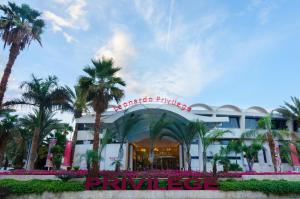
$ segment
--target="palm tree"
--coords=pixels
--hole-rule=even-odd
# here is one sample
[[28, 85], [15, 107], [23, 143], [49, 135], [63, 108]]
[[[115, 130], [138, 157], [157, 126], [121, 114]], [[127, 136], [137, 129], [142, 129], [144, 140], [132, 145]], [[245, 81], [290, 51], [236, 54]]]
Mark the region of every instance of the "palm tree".
[[231, 140], [228, 144], [226, 148], [227, 150], [227, 151], [231, 152], [229, 151], [234, 151], [235, 153], [236, 160], [236, 164], [238, 164], [237, 161], [237, 155], [238, 153], [242, 153], [241, 141], [243, 140], [240, 139], [238, 140]]
[[10, 49], [9, 57], [1, 80], [0, 87], [0, 109], [2, 106], [5, 91], [6, 91], [8, 80], [11, 73], [12, 67], [16, 59], [20, 52], [34, 40], [36, 40], [41, 46], [41, 35], [45, 26], [44, 21], [40, 19], [41, 13], [31, 8], [27, 4], [23, 4], [20, 6], [18, 6], [14, 3], [8, 2], [8, 6], [4, 5], [0, 5], [0, 10], [5, 14], [0, 17], [0, 34], [4, 43], [4, 48], [8, 45]]
[[254, 138], [260, 135], [262, 135], [265, 141], [267, 141], [270, 149], [274, 171], [276, 172], [278, 171], [278, 167], [276, 158], [280, 157], [279, 156], [279, 152], [276, 148], [275, 138], [279, 140], [284, 140], [284, 139], [289, 137], [290, 135], [289, 131], [283, 130], [276, 130], [272, 128], [272, 120], [271, 115], [268, 115], [260, 119], [258, 123], [259, 129], [256, 129], [248, 131], [242, 134], [242, 138], [245, 138], [250, 137]]
[[254, 140], [250, 145], [246, 145], [244, 142], [242, 145], [242, 150], [244, 154], [247, 161], [248, 166], [249, 170], [249, 171], [253, 171], [253, 166], [256, 159], [259, 151], [263, 149], [263, 142]]
[[193, 142], [198, 132], [197, 132], [192, 123], [184, 123], [174, 122], [174, 123], [170, 125], [165, 129], [168, 129], [168, 132], [165, 132], [161, 134], [161, 138], [163, 136], [170, 137], [178, 141], [178, 142], [184, 146], [186, 154], [186, 162], [188, 166], [188, 170], [191, 171], [191, 156], [190, 151], [191, 145]]
[[[99, 139], [100, 123], [100, 119], [102, 114], [108, 107], [110, 101], [114, 100], [118, 103], [124, 95], [124, 91], [119, 87], [126, 85], [124, 81], [119, 77], [116, 76], [116, 74], [121, 68], [115, 67], [112, 59], [104, 59], [100, 60], [92, 60], [92, 66], [88, 66], [83, 69], [87, 76], [80, 76], [79, 83], [80, 87], [85, 94], [87, 103], [91, 105], [96, 114], [95, 121], [95, 125], [93, 147], [93, 151], [98, 154], [99, 146]], [[92, 168], [89, 172], [89, 176], [98, 176], [99, 168], [98, 160], [94, 160], [92, 164]]]
[[9, 140], [13, 138], [13, 136], [12, 134], [16, 131], [16, 127], [18, 120], [17, 116], [15, 115], [11, 115], [8, 111], [7, 113], [3, 113], [2, 116], [3, 117], [0, 122], [0, 166], [4, 158], [6, 145], [9, 141]]
[[166, 113], [163, 113], [158, 119], [158, 121], [156, 118], [152, 118], [150, 119], [149, 130], [149, 138], [150, 142], [149, 153], [149, 159], [151, 167], [151, 169], [153, 169], [154, 155], [155, 157], [154, 150], [155, 143], [158, 140], [163, 130], [169, 123], [170, 122], [166, 121]]
[[[138, 115], [131, 113], [133, 114], [126, 114], [122, 117], [122, 121], [120, 123], [116, 123], [117, 131], [118, 129], [118, 134], [120, 145], [118, 153], [118, 160], [121, 161], [122, 161], [124, 152], [123, 147], [124, 144], [131, 132], [131, 131], [137, 124], [141, 119], [140, 115]], [[121, 165], [119, 164], [115, 163], [116, 169], [114, 170], [118, 171], [120, 170], [119, 166]]]
[[[73, 115], [75, 119], [82, 117], [82, 113], [86, 111], [87, 109], [86, 103], [86, 99], [82, 91], [78, 85], [74, 87], [75, 92], [74, 92], [70, 89], [69, 88], [69, 92], [71, 96], [71, 102], [73, 109]], [[79, 123], [76, 122], [74, 131], [72, 139], [72, 143], [71, 158], [71, 165], [72, 165], [74, 157], [75, 147], [77, 140]]]
[[292, 103], [284, 102], [284, 106], [279, 106], [281, 107], [276, 110], [283, 115], [283, 116], [292, 121], [296, 120], [298, 126], [300, 123], [300, 100], [296, 97], [291, 97]]
[[[220, 129], [211, 130], [207, 125], [207, 124], [202, 121], [197, 120], [191, 123], [191, 124], [193, 127], [198, 133], [199, 137], [202, 147], [203, 165], [203, 172], [206, 173], [207, 169], [206, 170], [207, 156], [207, 150], [210, 145], [219, 138], [223, 136], [226, 133], [231, 132], [227, 130], [218, 130]], [[199, 156], [200, 157], [200, 153]], [[200, 160], [200, 158], [198, 159]]]
[[72, 107], [70, 104], [70, 94], [67, 88], [65, 87], [58, 86], [58, 79], [54, 76], [50, 76], [45, 79], [36, 78], [33, 74], [31, 81], [26, 81], [21, 84], [20, 88], [24, 90], [20, 99], [15, 99], [4, 104], [7, 105], [13, 106], [20, 105], [25, 105], [30, 106], [35, 108], [38, 116], [37, 121], [33, 134], [31, 148], [30, 157], [28, 167], [28, 169], [34, 169], [34, 165], [37, 157], [37, 150], [39, 145], [40, 135], [43, 127], [43, 123], [46, 117], [47, 111], [51, 112], [56, 110], [67, 111], [71, 111]]

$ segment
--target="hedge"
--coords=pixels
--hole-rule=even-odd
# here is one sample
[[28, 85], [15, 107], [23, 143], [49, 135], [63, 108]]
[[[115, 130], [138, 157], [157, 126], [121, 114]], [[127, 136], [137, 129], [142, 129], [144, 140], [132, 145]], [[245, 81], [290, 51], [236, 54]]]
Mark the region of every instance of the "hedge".
[[79, 182], [66, 182], [55, 180], [37, 180], [21, 181], [10, 179], [3, 179], [5, 180], [0, 180], [0, 187], [7, 187], [10, 194], [22, 195], [27, 194], [31, 194], [35, 193], [40, 194], [44, 192], [58, 192], [79, 191], [84, 191], [85, 189], [84, 184]]
[[225, 191], [251, 191], [262, 192], [268, 195], [270, 194], [277, 195], [300, 195], [300, 181], [296, 181], [276, 180], [256, 180], [254, 179], [250, 180], [238, 181], [230, 179], [230, 180], [220, 182], [220, 190]]
[[[84, 183], [80, 182], [66, 182], [55, 180], [37, 180], [21, 181], [10, 179], [6, 179], [4, 180], [0, 180], [0, 191], [8, 188], [10, 194], [20, 195], [29, 194], [40, 194], [44, 192], [66, 192], [71, 191], [76, 192], [85, 190]], [[220, 191], [249, 191], [262, 192], [268, 195], [270, 194], [277, 195], [300, 195], [300, 181], [270, 180], [247, 180], [243, 181], [231, 180], [224, 181], [220, 181]], [[165, 181], [159, 181], [159, 187], [167, 187], [167, 182]], [[142, 189], [146, 189], [144, 186]], [[126, 187], [129, 189], [131, 187]]]

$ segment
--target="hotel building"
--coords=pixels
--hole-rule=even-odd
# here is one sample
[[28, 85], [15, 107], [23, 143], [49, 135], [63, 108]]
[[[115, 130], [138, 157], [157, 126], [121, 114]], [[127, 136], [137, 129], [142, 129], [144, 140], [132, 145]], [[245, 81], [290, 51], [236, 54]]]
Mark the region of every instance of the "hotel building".
[[[258, 106], [254, 106], [244, 109], [242, 109], [234, 105], [212, 106], [200, 103], [194, 104], [189, 107], [184, 107], [182, 103], [180, 105], [169, 103], [158, 103], [153, 101], [145, 103], [125, 104], [125, 106], [120, 106], [116, 107], [112, 106], [102, 115], [101, 121], [100, 138], [108, 129], [118, 136], [118, 125], [120, 125], [125, 114], [138, 114], [145, 118], [134, 126], [123, 147], [122, 169], [133, 170], [146, 170], [150, 168], [149, 159], [149, 122], [146, 118], [159, 118], [164, 112], [170, 120], [185, 122], [200, 120], [215, 128], [230, 130], [230, 132], [214, 142], [208, 149], [207, 154], [207, 170], [211, 172], [212, 168], [211, 160], [214, 154], [218, 153], [222, 146], [226, 146], [230, 140], [239, 139], [242, 133], [249, 130], [258, 128], [258, 120], [271, 113], [274, 129], [286, 129], [290, 131], [297, 131], [296, 127], [293, 121], [289, 121], [282, 117], [278, 112], [267, 110]], [[179, 142], [165, 136], [164, 138], [155, 143], [155, 150], [154, 169], [187, 169], [185, 158], [185, 149]], [[93, 114], [87, 114], [75, 120], [79, 125], [74, 157], [73, 166], [77, 165], [84, 169], [86, 169], [85, 152], [92, 149], [95, 115]], [[120, 143], [116, 136], [101, 152], [100, 170], [114, 170], [113, 161], [117, 159]], [[268, 143], [265, 143], [263, 149], [259, 153], [253, 167], [254, 171], [274, 171]], [[198, 138], [196, 137], [191, 147], [191, 158], [192, 170], [198, 170], [202, 171], [202, 148]], [[237, 163], [244, 171], [248, 171], [247, 160], [240, 154], [230, 153], [228, 157], [232, 163]], [[280, 170], [285, 171], [298, 170], [299, 161], [293, 159], [291, 163], [282, 157], [280, 161]], [[280, 141], [276, 140], [277, 147], [280, 148]], [[222, 170], [222, 166], [218, 164], [218, 171]], [[246, 141], [251, 144], [251, 138]]]

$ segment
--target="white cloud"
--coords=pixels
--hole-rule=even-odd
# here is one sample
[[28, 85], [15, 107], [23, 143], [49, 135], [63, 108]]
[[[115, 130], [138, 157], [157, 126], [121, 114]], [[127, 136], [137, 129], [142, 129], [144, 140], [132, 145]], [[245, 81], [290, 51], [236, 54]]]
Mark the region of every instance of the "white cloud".
[[65, 38], [68, 43], [72, 43], [76, 41], [72, 36], [65, 32], [63, 32], [63, 34]]
[[201, 51], [200, 47], [193, 45], [191, 45], [184, 49], [181, 55], [166, 67], [162, 66], [155, 70], [151, 70], [151, 68], [143, 74], [139, 75], [132, 75], [129, 84], [128, 82], [129, 87], [127, 88], [129, 92], [137, 94], [141, 96], [149, 96], [162, 95], [171, 97], [172, 96], [178, 98], [186, 97], [190, 97], [198, 95], [209, 83], [214, 80], [221, 75], [223, 71], [213, 68], [209, 67], [209, 62], [205, 57], [205, 53]]
[[100, 58], [104, 57], [109, 58], [113, 58], [115, 62], [116, 65], [119, 66], [124, 67], [128, 65], [128, 61], [134, 57], [136, 53], [135, 47], [134, 47], [130, 37], [129, 33], [123, 30], [119, 29], [115, 29], [112, 36], [106, 44], [102, 47], [98, 49], [95, 55], [95, 58]]
[[74, 39], [70, 39], [73, 37], [64, 31], [65, 28], [80, 30], [86, 30], [89, 28], [89, 24], [86, 18], [86, 13], [85, 8], [87, 4], [87, 0], [73, 0], [71, 3], [67, 3], [70, 1], [62, 0], [56, 0], [57, 3], [66, 4], [68, 4], [66, 11], [67, 15], [63, 17], [58, 15], [53, 12], [49, 11], [44, 11], [43, 15], [45, 19], [50, 21], [52, 26], [52, 30], [55, 32], [62, 32], [63, 36], [66, 38], [67, 42], [74, 41]]
[[131, 60], [135, 57], [136, 53], [136, 50], [133, 43], [132, 42], [130, 35], [127, 31], [119, 29], [115, 29], [114, 28], [112, 37], [109, 39], [107, 43], [96, 51], [94, 58], [96, 59], [100, 59], [104, 57], [107, 58], [111, 58], [115, 61], [115, 66], [120, 67], [122, 68], [119, 73], [118, 75], [124, 79], [127, 83], [127, 89], [136, 84], [136, 83], [133, 76], [133, 70], [130, 64]]
[[70, 21], [58, 16], [55, 14], [49, 11], [45, 11], [43, 14], [45, 19], [46, 19], [52, 22], [53, 31], [61, 30], [61, 28], [66, 28], [64, 27], [73, 28], [73, 24]]
[[71, 0], [54, 0], [55, 3], [61, 4], [65, 4], [69, 2]]
[[275, 1], [261, 0], [251, 0], [247, 7], [248, 11], [254, 10], [257, 12], [257, 16], [259, 20], [259, 23], [263, 25], [264, 24], [266, 24], [269, 20], [269, 16], [270, 18], [271, 13], [277, 6], [276, 2]]

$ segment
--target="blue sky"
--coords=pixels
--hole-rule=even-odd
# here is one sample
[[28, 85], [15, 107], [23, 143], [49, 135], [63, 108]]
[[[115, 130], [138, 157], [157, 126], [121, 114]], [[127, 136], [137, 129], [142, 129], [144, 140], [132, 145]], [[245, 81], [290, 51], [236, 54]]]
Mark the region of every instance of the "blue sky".
[[[120, 0], [116, 1], [98, 0], [20, 0], [15, 3], [26, 3], [42, 12], [47, 25], [42, 37], [43, 48], [34, 43], [19, 56], [13, 70], [6, 98], [10, 98], [18, 96], [20, 92], [18, 88], [19, 83], [28, 79], [32, 73], [43, 78], [49, 74], [58, 76], [62, 84], [73, 86], [82, 73], [82, 68], [90, 63], [91, 58], [106, 56], [115, 58], [116, 65], [123, 67], [120, 75], [127, 81], [126, 99], [137, 97], [162, 95], [168, 97], [173, 97], [190, 104], [199, 102], [214, 105], [233, 104], [243, 108], [255, 105], [271, 108], [275, 108], [280, 105], [291, 96], [300, 96], [299, 89], [300, 81], [299, 77], [300, 27], [300, 1], [274, 0], [252, 0], [246, 1], [232, 0], [228, 1], [172, 0]], [[0, 62], [2, 70], [6, 62], [8, 54], [8, 50], [0, 50]], [[8, 1], [0, 0], [1, 4]]]

